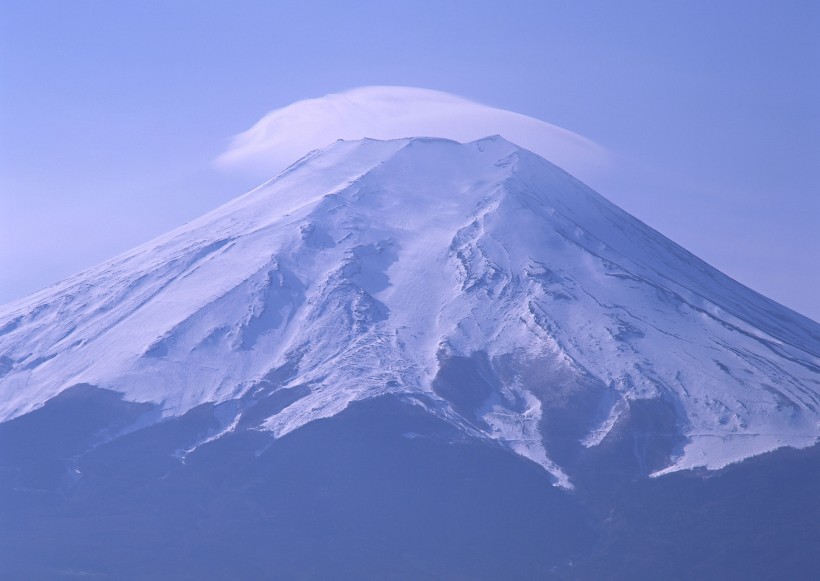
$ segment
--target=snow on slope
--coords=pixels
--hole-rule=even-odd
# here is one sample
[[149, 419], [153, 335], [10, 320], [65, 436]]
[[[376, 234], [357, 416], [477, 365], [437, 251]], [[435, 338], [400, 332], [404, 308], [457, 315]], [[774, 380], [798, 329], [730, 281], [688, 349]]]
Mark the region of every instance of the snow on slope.
[[[7, 420], [31, 411], [70, 386], [85, 383], [122, 392], [128, 400], [158, 403], [164, 416], [177, 416], [204, 402], [235, 402], [225, 421], [225, 430], [236, 429], [252, 396], [260, 390], [294, 388], [295, 401], [255, 426], [281, 436], [315, 419], [332, 416], [354, 401], [389, 393], [403, 394], [474, 436], [494, 440], [545, 467], [561, 486], [571, 486], [569, 476], [552, 460], [542, 435], [542, 406], [554, 404], [558, 378], [581, 385], [579, 378], [589, 378], [606, 389], [596, 422], [578, 444], [590, 447], [602, 442], [633, 400], [657, 398], [673, 403], [687, 444], [665, 471], [701, 466], [712, 468], [782, 446], [802, 447], [815, 443], [820, 433], [820, 326], [729, 279], [613, 205], [552, 164], [496, 136], [466, 144], [438, 139], [341, 141], [309, 155], [271, 181], [191, 223], [119, 257], [0, 310], [0, 419]], [[486, 355], [490, 389], [473, 415], [436, 385], [448, 360]]]

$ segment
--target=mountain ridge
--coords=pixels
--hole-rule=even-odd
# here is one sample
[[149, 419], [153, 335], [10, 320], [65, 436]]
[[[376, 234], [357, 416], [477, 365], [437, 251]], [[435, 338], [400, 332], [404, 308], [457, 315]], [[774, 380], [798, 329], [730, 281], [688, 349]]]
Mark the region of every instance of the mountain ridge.
[[[278, 438], [318, 418], [333, 417], [353, 402], [387, 394], [399, 394], [473, 437], [497, 443], [543, 466], [561, 487], [571, 488], [571, 477], [553, 457], [561, 445], [592, 448], [604, 441], [636, 401], [661, 400], [676, 410], [672, 428], [681, 439], [664, 464], [646, 470], [654, 474], [701, 466], [713, 468], [783, 446], [805, 447], [818, 441], [820, 396], [820, 325], [738, 284], [621, 210], [549, 162], [496, 136], [465, 144], [434, 138], [340, 142], [312, 153], [260, 187], [167, 234], [41, 292], [0, 309], [0, 412], [5, 421], [32, 411], [74, 384], [89, 384], [123, 393], [127, 400], [156, 405], [149, 422], [179, 416], [205, 402], [221, 406], [221, 426], [199, 445], [241, 429], [265, 430]], [[575, 422], [573, 437], [554, 433], [547, 420], [563, 414]], [[275, 394], [291, 403], [267, 417], [257, 406]]]

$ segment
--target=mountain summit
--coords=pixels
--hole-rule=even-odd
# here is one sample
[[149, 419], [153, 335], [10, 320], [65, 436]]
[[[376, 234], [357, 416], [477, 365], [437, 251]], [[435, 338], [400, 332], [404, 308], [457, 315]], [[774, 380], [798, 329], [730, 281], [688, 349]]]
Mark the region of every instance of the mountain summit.
[[272, 180], [208, 214], [134, 250], [0, 310], [0, 416], [5, 422], [29, 414], [64, 392], [82, 385], [120, 393], [125, 401], [149, 404], [145, 413], [105, 436], [109, 439], [183, 415], [204, 404], [211, 405], [218, 424], [177, 450], [180, 460], [223, 435], [249, 430], [280, 438], [317, 419], [334, 417], [352, 403], [391, 394], [455, 428], [465, 437], [499, 445], [544, 467], [559, 486], [571, 489], [573, 460], [646, 411], [654, 418], [646, 432], [662, 443], [640, 459], [645, 473], [657, 475], [694, 467], [714, 468], [784, 446], [807, 447], [820, 436], [820, 326], [733, 281], [612, 204], [551, 163], [496, 136], [465, 144], [439, 139], [341, 141], [309, 155]]

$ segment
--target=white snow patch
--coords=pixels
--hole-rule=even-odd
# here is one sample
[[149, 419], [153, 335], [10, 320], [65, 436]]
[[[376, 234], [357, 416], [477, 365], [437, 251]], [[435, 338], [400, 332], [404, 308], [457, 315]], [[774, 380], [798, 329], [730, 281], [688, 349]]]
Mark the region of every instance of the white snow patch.
[[[353, 402], [386, 394], [423, 396], [437, 403], [429, 409], [473, 437], [491, 438], [543, 466], [565, 486], [572, 486], [561, 468], [552, 462], [539, 434], [540, 405], [534, 397], [560, 402], [563, 385], [521, 385], [502, 386], [485, 411], [490, 431], [478, 431], [431, 392], [442, 347], [465, 358], [482, 350], [494, 361], [510, 356], [535, 367], [545, 355], [562, 362], [562, 383], [581, 378], [610, 388], [607, 401], [664, 397], [675, 405], [682, 435], [692, 439], [670, 470], [696, 466], [716, 467], [782, 446], [802, 447], [817, 441], [820, 403], [820, 328], [717, 272], [546, 161], [498, 136], [466, 144], [437, 139], [341, 141], [311, 154], [269, 182], [206, 215], [118, 257], [0, 310], [0, 421], [8, 420], [37, 408], [67, 388], [82, 382], [122, 392], [127, 400], [158, 403], [165, 417], [180, 415], [198, 405], [243, 398], [273, 370], [296, 361], [299, 373], [283, 386], [310, 385], [310, 392], [266, 420], [263, 426], [279, 437], [316, 419], [335, 416]], [[615, 404], [606, 420], [582, 440], [584, 447], [600, 444], [624, 412]], [[236, 415], [224, 418], [225, 430], [235, 428]], [[389, 101], [390, 92], [362, 96]], [[249, 148], [264, 152], [264, 139]]]

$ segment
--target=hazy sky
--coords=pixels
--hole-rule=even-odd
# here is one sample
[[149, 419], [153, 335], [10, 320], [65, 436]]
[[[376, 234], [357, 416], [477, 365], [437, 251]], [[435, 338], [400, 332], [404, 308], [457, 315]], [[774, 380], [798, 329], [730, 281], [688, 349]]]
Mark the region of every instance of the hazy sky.
[[608, 153], [611, 168], [588, 181], [605, 196], [736, 279], [814, 319], [820, 319], [820, 21], [820, 4], [812, 1], [569, 2], [392, 1], [321, 2], [73, 1], [1, 0], [0, 5], [0, 302], [13, 300], [110, 257], [194, 217], [255, 185], [260, 176], [214, 162], [228, 149], [232, 137], [250, 128], [270, 111], [300, 101], [363, 86], [396, 85], [438, 90], [548, 122], [590, 139]]

